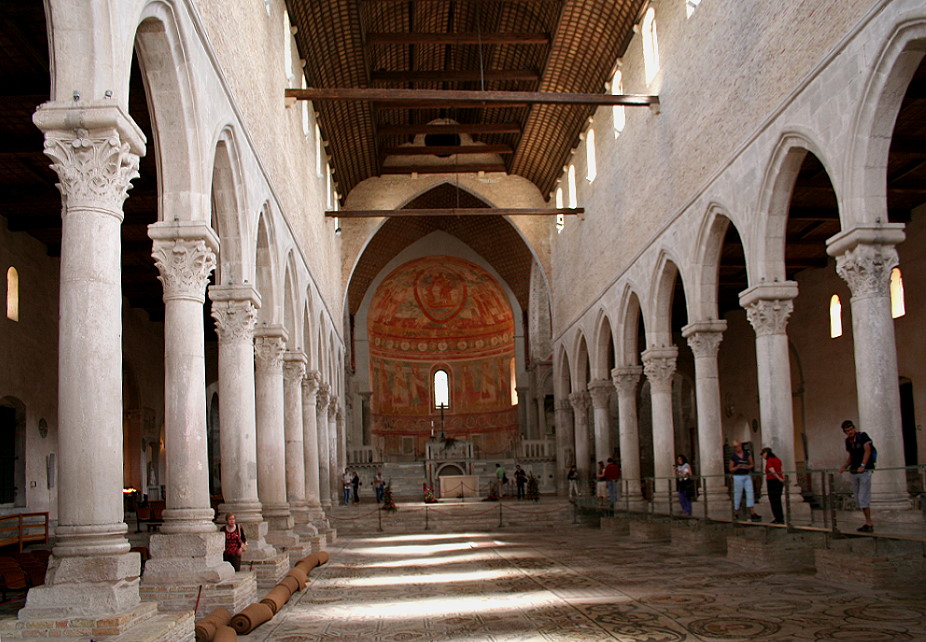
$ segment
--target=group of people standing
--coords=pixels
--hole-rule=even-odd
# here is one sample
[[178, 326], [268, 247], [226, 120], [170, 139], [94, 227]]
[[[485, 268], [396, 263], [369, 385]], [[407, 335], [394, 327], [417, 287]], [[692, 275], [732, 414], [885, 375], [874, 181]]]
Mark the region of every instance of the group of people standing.
[[[346, 467], [342, 477], [343, 501], [344, 506], [360, 502], [359, 491], [359, 487], [363, 484], [357, 471], [351, 471]], [[373, 486], [375, 493], [377, 503], [381, 503], [383, 499], [386, 483], [381, 471], [377, 470], [373, 478]]]
[[[518, 501], [526, 498], [526, 486], [528, 479], [528, 473], [524, 471], [520, 465], [516, 465], [513, 474]], [[500, 500], [505, 494], [505, 491], [511, 481], [507, 475], [507, 471], [501, 463], [498, 463], [495, 472], [496, 476], [497, 494]]]

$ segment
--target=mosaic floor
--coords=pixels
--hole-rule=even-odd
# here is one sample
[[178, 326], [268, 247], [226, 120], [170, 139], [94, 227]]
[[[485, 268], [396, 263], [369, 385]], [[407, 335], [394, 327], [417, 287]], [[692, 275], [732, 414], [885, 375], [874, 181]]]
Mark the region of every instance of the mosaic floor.
[[810, 574], [784, 572], [729, 560], [724, 556], [691, 554], [668, 545], [644, 543], [583, 527], [567, 526], [553, 531], [415, 535], [343, 538], [330, 549], [331, 562], [313, 573], [309, 590], [295, 596], [279, 615], [241, 640], [260, 642], [303, 642], [321, 640], [345, 640], [371, 642], [427, 640], [483, 641], [546, 640], [616, 640], [660, 642], [679, 640], [842, 640], [872, 642], [882, 640], [926, 640], [926, 596], [897, 587], [889, 592], [862, 591], [822, 581]]

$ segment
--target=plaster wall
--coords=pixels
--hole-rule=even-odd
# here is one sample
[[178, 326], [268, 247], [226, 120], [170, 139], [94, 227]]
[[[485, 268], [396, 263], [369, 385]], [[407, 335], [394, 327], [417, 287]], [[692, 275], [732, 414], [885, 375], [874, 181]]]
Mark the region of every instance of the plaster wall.
[[[0, 225], [0, 290], [2, 294], [2, 314], [0, 320], [0, 397], [14, 397], [25, 405], [25, 504], [30, 512], [49, 512], [51, 521], [57, 520], [57, 475], [53, 489], [49, 487], [46, 469], [46, 458], [51, 453], [58, 455], [57, 376], [58, 351], [57, 343], [59, 259], [47, 256], [45, 245], [23, 232], [9, 232], [5, 220]], [[7, 269], [15, 267], [19, 275], [19, 321], [12, 321], [6, 316], [7, 285]], [[41, 437], [38, 427], [40, 419], [44, 419], [48, 426], [47, 437]], [[23, 512], [8, 505], [0, 506], [0, 514]]]

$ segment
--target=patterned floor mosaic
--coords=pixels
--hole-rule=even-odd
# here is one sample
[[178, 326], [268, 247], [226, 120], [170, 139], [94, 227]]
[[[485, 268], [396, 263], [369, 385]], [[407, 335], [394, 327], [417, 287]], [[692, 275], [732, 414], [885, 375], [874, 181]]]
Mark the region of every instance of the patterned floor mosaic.
[[242, 639], [256, 642], [361, 641], [582, 641], [613, 640], [663, 642], [682, 640], [839, 640], [843, 641], [926, 640], [926, 596], [899, 586], [891, 592], [859, 591], [819, 580], [813, 574], [778, 571], [716, 555], [698, 555], [667, 544], [647, 544], [588, 528], [568, 525], [555, 531], [414, 535], [343, 538], [330, 550], [331, 562], [313, 573], [310, 588], [294, 597], [277, 617]]

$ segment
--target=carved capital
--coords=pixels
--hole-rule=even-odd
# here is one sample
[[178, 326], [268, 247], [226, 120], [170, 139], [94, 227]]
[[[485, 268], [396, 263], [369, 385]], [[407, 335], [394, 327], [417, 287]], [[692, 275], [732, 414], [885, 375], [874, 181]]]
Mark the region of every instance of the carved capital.
[[586, 411], [591, 404], [591, 395], [586, 391], [580, 391], [569, 394], [569, 401], [574, 411]]
[[674, 346], [651, 348], [642, 353], [643, 369], [652, 389], [662, 389], [671, 388], [672, 378], [676, 370], [676, 365], [678, 349]]
[[612, 381], [602, 379], [590, 382], [587, 386], [590, 394], [592, 404], [594, 408], [599, 409], [607, 408], [611, 393], [614, 391]]
[[634, 395], [641, 376], [643, 372], [643, 366], [625, 366], [613, 368], [611, 372], [613, 384], [619, 395], [619, 396]]
[[314, 406], [316, 403], [316, 396], [319, 389], [320, 381], [320, 376], [318, 372], [314, 370], [307, 370], [302, 381], [303, 395], [304, 403], [309, 402]]
[[284, 353], [284, 363], [283, 367], [284, 377], [284, 381], [288, 384], [293, 384], [300, 385], [306, 373], [306, 359], [305, 354], [300, 351], [288, 351]]
[[709, 359], [716, 359], [718, 354], [723, 335], [722, 331], [695, 331], [686, 336], [687, 341], [696, 359], [708, 358]]
[[258, 372], [268, 373], [275, 372], [282, 370], [283, 364], [283, 357], [285, 350], [285, 341], [282, 336], [275, 334], [260, 334], [255, 337], [255, 365]]
[[226, 301], [212, 301], [211, 314], [216, 322], [216, 329], [220, 342], [227, 343], [252, 343], [257, 316], [257, 309], [251, 301], [224, 300]]
[[847, 283], [852, 294], [852, 298], [857, 298], [873, 296], [890, 297], [890, 277], [892, 269], [899, 264], [899, 258], [895, 245], [860, 243], [836, 257], [836, 271]]
[[747, 317], [757, 336], [766, 336], [786, 333], [787, 322], [793, 310], [793, 299], [782, 300], [778, 299], [757, 299], [746, 306]]
[[327, 409], [329, 421], [333, 421], [334, 420], [339, 409], [337, 396], [333, 395], [330, 395]]
[[60, 181], [57, 185], [62, 195], [66, 210], [89, 209], [102, 211], [114, 215], [121, 221], [123, 217], [122, 209], [133, 179], [139, 176], [138, 170], [140, 155], [132, 151], [132, 146], [115, 127], [91, 131], [81, 128], [68, 131], [57, 130], [46, 132], [44, 152], [52, 161], [51, 167], [57, 174]]
[[329, 384], [324, 383], [320, 383], [318, 389], [316, 399], [316, 403], [319, 414], [325, 413], [329, 400], [329, 394], [330, 388]]

